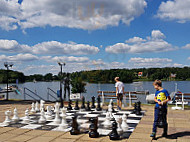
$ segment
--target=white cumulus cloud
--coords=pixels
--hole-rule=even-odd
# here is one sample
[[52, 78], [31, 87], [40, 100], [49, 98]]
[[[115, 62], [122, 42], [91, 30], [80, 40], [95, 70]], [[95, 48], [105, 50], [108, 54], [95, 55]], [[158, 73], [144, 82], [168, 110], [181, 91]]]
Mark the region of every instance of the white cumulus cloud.
[[143, 39], [139, 37], [130, 38], [130, 39], [125, 42], [127, 43], [117, 43], [113, 45], [106, 47], [106, 52], [113, 53], [139, 53], [156, 52], [161, 52], [170, 51], [175, 49], [178, 48], [171, 45], [171, 44], [164, 40], [165, 36], [161, 31], [157, 30], [153, 30], [150, 37], [147, 37], [147, 39]]
[[39, 43], [33, 46], [26, 45], [20, 44], [17, 41], [13, 40], [5, 40], [1, 39], [0, 42], [0, 50], [1, 52], [12, 53], [23, 53], [40, 54], [48, 54], [63, 55], [61, 54], [68, 55], [80, 55], [95, 54], [99, 52], [99, 48], [97, 47], [86, 44], [79, 44], [72, 42], [67, 43], [63, 43], [56, 41], [51, 41]]
[[105, 28], [108, 26], [117, 26], [120, 21], [128, 25], [137, 17], [144, 13], [144, 9], [146, 8], [147, 4], [145, 0], [85, 0], [28, 0], [24, 0], [19, 5], [17, 0], [0, 0], [0, 27], [6, 30], [12, 30], [17, 29], [18, 25], [23, 29], [31, 28], [36, 27], [43, 27], [47, 26], [57, 27], [55, 26], [62, 27], [75, 28], [87, 30], [92, 30]]
[[181, 48], [185, 49], [190, 49], [190, 44], [186, 44], [186, 45]]
[[160, 18], [160, 19], [167, 20], [174, 20], [180, 23], [184, 23], [188, 21], [190, 21], [190, 0], [172, 0], [174, 1], [169, 0], [165, 2], [160, 3], [162, 4], [160, 5], [156, 16]]
[[39, 59], [40, 58], [36, 56], [31, 54], [16, 54], [18, 55], [8, 56], [4, 55], [0, 55], [0, 61], [10, 61], [15, 62], [16, 61], [23, 62], [34, 61]]

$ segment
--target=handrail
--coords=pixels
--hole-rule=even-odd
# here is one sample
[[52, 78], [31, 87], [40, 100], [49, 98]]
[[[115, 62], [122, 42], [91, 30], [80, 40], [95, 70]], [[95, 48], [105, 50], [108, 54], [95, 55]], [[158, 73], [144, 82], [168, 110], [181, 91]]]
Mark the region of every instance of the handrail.
[[47, 99], [49, 100], [49, 96], [50, 96], [56, 100], [57, 100], [57, 98], [50, 94], [49, 90], [55, 94], [57, 95], [57, 93], [55, 91], [48, 87], [47, 89], [48, 89]]
[[29, 91], [31, 93], [36, 96], [40, 99], [43, 100], [43, 98], [36, 94], [36, 93], [25, 87], [24, 90], [24, 100], [26, 100], [26, 95], [27, 95], [32, 98], [36, 100], [35, 98], [28, 94], [27, 94], [25, 90]]
[[[129, 94], [129, 92], [132, 94], [145, 94], [145, 95], [149, 94], [149, 91], [130, 91], [132, 92], [128, 91], [123, 93], [128, 94]], [[99, 91], [101, 90], [97, 91], [97, 93], [103, 93], [101, 92], [106, 93], [116, 93], [116, 91]]]

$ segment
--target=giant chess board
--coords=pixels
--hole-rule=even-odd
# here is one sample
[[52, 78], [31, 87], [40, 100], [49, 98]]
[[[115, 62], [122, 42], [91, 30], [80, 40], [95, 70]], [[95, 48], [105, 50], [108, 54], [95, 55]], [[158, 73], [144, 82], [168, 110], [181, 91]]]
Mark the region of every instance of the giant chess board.
[[[0, 123], [0, 127], [14, 127], [24, 129], [47, 130], [45, 131], [70, 131], [72, 127], [71, 128], [72, 118], [73, 116], [77, 116], [77, 122], [79, 125], [80, 133], [88, 133], [90, 124], [89, 119], [94, 117], [98, 117], [98, 130], [99, 134], [105, 136], [109, 134], [112, 130], [111, 128], [105, 128], [103, 124], [105, 120], [106, 116], [107, 110], [98, 111], [95, 109], [91, 109], [91, 111], [81, 110], [67, 110], [66, 113], [66, 120], [68, 124], [68, 128], [63, 130], [58, 128], [60, 124], [56, 124], [52, 121], [55, 119], [55, 112], [52, 111], [52, 118], [51, 120], [47, 120], [45, 123], [41, 124], [40, 124], [38, 120], [40, 119], [41, 113], [39, 112], [29, 114], [30, 120], [28, 123], [24, 123], [23, 121], [25, 117], [19, 118], [19, 121], [15, 122], [12, 122], [8, 124], [2, 123]], [[127, 122], [128, 126], [129, 126], [127, 130], [122, 133], [121, 138], [129, 138], [129, 137], [134, 130], [135, 128], [138, 124], [143, 116], [145, 112], [143, 111], [141, 111], [142, 115], [138, 115], [131, 113], [134, 111], [130, 110], [115, 110], [112, 114], [115, 119], [119, 117], [122, 117], [124, 113], [127, 117]], [[60, 116], [62, 115], [60, 110]]]
[[[36, 104], [32, 103], [32, 108], [29, 114], [29, 111], [27, 108], [25, 112], [25, 117], [19, 118], [18, 113], [16, 107], [14, 110], [12, 120], [10, 117], [12, 113], [9, 110], [5, 112], [5, 121], [2, 123], [0, 123], [0, 127], [14, 127], [24, 129], [46, 130], [47, 131], [61, 131], [68, 132], [74, 129], [79, 129], [80, 133], [86, 133], [90, 132], [90, 125], [97, 126], [95, 131], [99, 133], [100, 136], [108, 136], [115, 128], [111, 125], [117, 122], [118, 126], [116, 126], [121, 139], [122, 138], [129, 138], [129, 137], [142, 118], [145, 112], [141, 110], [140, 105], [140, 101], [139, 104], [135, 103], [134, 110], [117, 110], [113, 108], [113, 104], [111, 100], [107, 110], [100, 109], [100, 103], [95, 107], [93, 102], [91, 107], [94, 106], [94, 108], [90, 108], [90, 104], [88, 101], [86, 109], [79, 109], [78, 104], [78, 100], [73, 109], [71, 105], [71, 100], [67, 108], [64, 107], [60, 109], [60, 104], [58, 103], [55, 104], [55, 107], [47, 106], [47, 108], [45, 111], [44, 104], [46, 102], [42, 101], [40, 103], [40, 108], [39, 110], [37, 101]], [[92, 124], [92, 119], [96, 118], [96, 124]], [[83, 106], [85, 106], [84, 101], [83, 102]]]

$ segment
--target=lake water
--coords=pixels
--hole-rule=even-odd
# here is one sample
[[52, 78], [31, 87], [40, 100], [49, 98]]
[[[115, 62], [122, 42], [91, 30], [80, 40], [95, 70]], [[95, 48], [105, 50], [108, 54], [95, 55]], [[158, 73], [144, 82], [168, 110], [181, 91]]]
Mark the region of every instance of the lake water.
[[[34, 83], [32, 82], [28, 82], [26, 83], [20, 84], [18, 85], [21, 93], [21, 95], [19, 95], [15, 93], [8, 93], [10, 94], [9, 97], [11, 99], [24, 99], [24, 89], [25, 87], [36, 93], [41, 96], [44, 100], [47, 100], [47, 97], [48, 87], [57, 92], [58, 89], [59, 91], [59, 82], [38, 82]], [[98, 97], [97, 96], [97, 92], [98, 90], [105, 91], [115, 91], [115, 89], [114, 84], [95, 84], [87, 83], [86, 87], [85, 87], [87, 91], [81, 95], [85, 96], [85, 97], [88, 102], [88, 100], [90, 101], [92, 96]], [[169, 92], [170, 93], [175, 91], [175, 84], [177, 83], [178, 88], [181, 92], [185, 93], [189, 93], [190, 91], [190, 81], [165, 81], [167, 82], [163, 82], [163, 87], [167, 89]], [[150, 93], [154, 93], [155, 91], [155, 90], [152, 85], [153, 82], [142, 82], [142, 86], [138, 87], [134, 87], [136, 86], [132, 83], [125, 84], [125, 91], [133, 91], [137, 90], [138, 91], [142, 91], [149, 90]], [[143, 102], [141, 103], [146, 103], [146, 99], [145, 101], [146, 96], [144, 95], [137, 95], [139, 101]], [[5, 84], [0, 84], [0, 87], [3, 88], [7, 85]], [[31, 100], [32, 100], [32, 98], [28, 96], [26, 96], [26, 99]], [[27, 92], [28, 94], [33, 96], [33, 94], [28, 91]], [[56, 100], [51, 97], [50, 96], [50, 100], [52, 101]], [[58, 99], [56, 95], [57, 94], [50, 93], [53, 95]]]

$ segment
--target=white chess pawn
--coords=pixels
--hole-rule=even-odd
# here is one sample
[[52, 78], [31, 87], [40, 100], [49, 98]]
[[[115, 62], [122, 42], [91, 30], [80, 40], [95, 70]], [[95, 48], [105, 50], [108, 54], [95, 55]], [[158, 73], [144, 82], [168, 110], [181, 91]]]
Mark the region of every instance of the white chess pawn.
[[35, 109], [35, 111], [37, 112], [41, 111], [39, 109], [39, 104], [36, 100]]
[[111, 128], [112, 124], [110, 120], [110, 115], [108, 111], [106, 114], [105, 122], [104, 120], [103, 124], [105, 128]]
[[35, 107], [34, 101], [31, 106], [31, 110], [29, 110], [33, 113], [36, 112]]
[[119, 135], [122, 135], [123, 131], [121, 127], [122, 119], [123, 118], [119, 117], [115, 119], [117, 120], [116, 121], [118, 125], [117, 131]]
[[60, 124], [61, 122], [59, 111], [59, 109], [56, 109], [55, 114], [55, 119], [53, 121], [54, 124]]
[[45, 101], [44, 100], [40, 100], [40, 112], [42, 108], [43, 109], [44, 109], [44, 105]]
[[127, 123], [127, 115], [125, 114], [123, 114], [122, 118], [122, 122], [121, 126], [123, 131], [127, 131], [129, 127]]
[[46, 119], [48, 120], [52, 120], [52, 115], [51, 106], [47, 106]]
[[25, 112], [25, 117], [24, 117], [22, 122], [25, 123], [30, 123], [29, 110], [27, 108]]
[[12, 120], [13, 122], [17, 122], [21, 119], [18, 117], [18, 113], [16, 108], [15, 107], [13, 114]]
[[112, 104], [113, 100], [111, 99], [108, 106], [108, 111], [111, 112], [112, 112]]
[[55, 107], [54, 112], [60, 111], [59, 110], [60, 105], [57, 101], [56, 104], [53, 106]]
[[11, 111], [9, 110], [5, 112], [5, 122], [4, 120], [3, 124], [8, 125], [11, 123], [10, 114], [11, 116]]
[[62, 120], [60, 125], [59, 126], [59, 130], [63, 130], [68, 128], [68, 124], [66, 120], [66, 115], [67, 117], [66, 112], [67, 109], [63, 107], [62, 111], [61, 109], [62, 113]]
[[45, 113], [43, 108], [41, 108], [41, 112], [40, 119], [39, 118], [38, 123], [45, 123], [46, 122]]

